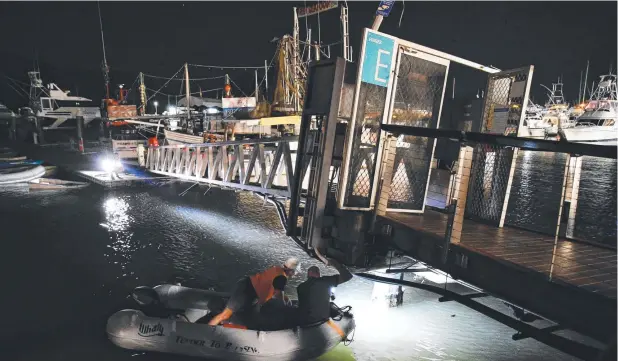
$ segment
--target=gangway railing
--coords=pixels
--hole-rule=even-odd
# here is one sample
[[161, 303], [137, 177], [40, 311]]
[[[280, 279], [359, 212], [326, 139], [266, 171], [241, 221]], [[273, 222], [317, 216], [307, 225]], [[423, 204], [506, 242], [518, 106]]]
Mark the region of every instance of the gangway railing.
[[148, 148], [144, 166], [151, 172], [198, 183], [203, 183], [221, 187], [255, 192], [266, 195], [290, 198], [293, 173], [293, 159], [298, 141], [297, 135], [288, 137], [256, 139], [196, 144], [188, 144], [168, 145]]

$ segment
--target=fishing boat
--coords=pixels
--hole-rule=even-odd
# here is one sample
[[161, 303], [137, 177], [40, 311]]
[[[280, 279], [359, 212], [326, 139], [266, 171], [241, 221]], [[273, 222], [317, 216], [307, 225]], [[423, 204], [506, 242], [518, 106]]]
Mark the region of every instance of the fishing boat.
[[354, 318], [347, 308], [342, 309], [335, 307], [330, 319], [326, 322], [308, 326], [276, 331], [263, 331], [241, 327], [242, 320], [235, 319], [236, 326], [211, 326], [205, 323], [195, 322], [206, 316], [218, 313], [225, 305], [228, 294], [167, 284], [154, 287], [138, 287], [132, 294], [134, 300], [141, 306], [141, 310], [126, 309], [115, 313], [108, 319], [106, 331], [111, 342], [122, 348], [141, 351], [152, 351], [227, 360], [258, 360], [279, 361], [306, 360], [313, 359], [327, 352], [346, 339], [355, 327]]
[[79, 116], [84, 117], [84, 124], [87, 125], [95, 119], [101, 118], [101, 113], [99, 107], [93, 106], [89, 106], [93, 100], [87, 98], [69, 95], [70, 91], [63, 90], [54, 83], [50, 83], [45, 87], [38, 71], [29, 71], [28, 75], [30, 79], [30, 106], [21, 108], [22, 115], [35, 115], [43, 130], [58, 129], [74, 128], [76, 124], [75, 119]]
[[545, 134], [545, 129], [548, 125], [545, 124], [543, 119], [542, 114], [544, 110], [541, 106], [537, 105], [530, 101], [526, 109], [526, 115], [523, 129], [522, 130], [522, 135], [526, 137], [539, 138], [544, 138]]
[[570, 142], [615, 142], [618, 138], [618, 100], [615, 74], [601, 75], [597, 88], [593, 92], [589, 101], [584, 110], [584, 112], [576, 121], [574, 127], [563, 130], [564, 137]]
[[24, 166], [20, 166], [2, 169], [0, 169], [0, 185], [3, 185], [19, 183], [25, 183], [41, 177], [45, 174], [45, 168], [40, 165], [28, 165]]
[[80, 182], [64, 180], [57, 179], [43, 178], [39, 178], [34, 180], [29, 183], [29, 190], [60, 190], [77, 189], [86, 187], [90, 184], [86, 182]]

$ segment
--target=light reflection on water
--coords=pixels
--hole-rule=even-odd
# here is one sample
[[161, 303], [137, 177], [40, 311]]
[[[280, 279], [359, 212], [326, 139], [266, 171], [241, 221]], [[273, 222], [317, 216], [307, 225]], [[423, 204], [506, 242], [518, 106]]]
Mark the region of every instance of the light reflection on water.
[[[309, 265], [317, 265], [327, 274], [333, 272], [309, 257], [285, 236], [275, 211], [253, 195], [211, 190], [206, 197], [196, 190], [183, 197], [177, 196], [186, 185], [153, 189], [135, 189], [108, 191], [92, 187], [68, 195], [2, 193], [0, 225], [4, 229], [20, 229], [3, 237], [5, 255], [12, 255], [4, 262], [13, 272], [5, 287], [17, 290], [14, 297], [3, 298], [0, 305], [13, 310], [13, 300], [29, 311], [6, 314], [0, 337], [10, 341], [22, 359], [81, 360], [134, 360], [129, 352], [117, 348], [105, 339], [103, 331], [107, 317], [119, 309], [135, 307], [126, 297], [135, 286], [182, 282], [185, 286], [229, 291], [238, 278], [280, 263], [290, 256], [299, 257], [305, 271]], [[536, 356], [540, 359], [569, 360], [566, 356], [532, 340], [512, 341], [510, 337], [513, 331], [454, 302], [438, 303], [436, 295], [407, 288], [405, 306], [399, 309], [379, 309], [372, 301], [372, 282], [355, 279], [337, 289], [337, 300], [340, 305], [352, 304], [358, 327], [353, 348], [359, 360], [510, 360], [514, 354]], [[194, 360], [175, 356], [148, 355], [140, 357], [150, 360]], [[290, 295], [304, 278], [297, 276], [289, 282]], [[35, 338], [38, 348], [28, 347]], [[35, 219], [38, 227], [27, 227]]]

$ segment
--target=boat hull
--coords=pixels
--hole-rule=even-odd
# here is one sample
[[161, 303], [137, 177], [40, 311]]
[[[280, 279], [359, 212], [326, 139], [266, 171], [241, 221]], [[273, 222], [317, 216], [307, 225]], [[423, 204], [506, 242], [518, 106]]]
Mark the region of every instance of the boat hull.
[[17, 167], [13, 169], [9, 168], [7, 169], [3, 169], [0, 173], [0, 185], [12, 184], [19, 183], [25, 183], [41, 177], [45, 174], [45, 168], [39, 164], [35, 166]]
[[563, 129], [564, 135], [567, 141], [572, 142], [605, 142], [614, 141], [618, 140], [618, 128], [614, 127], [596, 126], [591, 126], [589, 127], [575, 127], [571, 128]]
[[[254, 360], [285, 361], [313, 359], [331, 350], [354, 330], [355, 322], [351, 315], [344, 315], [340, 320], [309, 327], [300, 327], [278, 331], [263, 331], [242, 329], [188, 322], [188, 320], [150, 317], [138, 310], [122, 310], [111, 316], [107, 323], [106, 331], [110, 341], [119, 347], [132, 350], [160, 352], [219, 359], [245, 361]], [[167, 305], [181, 306], [191, 309], [200, 309], [209, 308], [208, 304], [223, 294], [215, 292], [191, 289], [185, 287], [169, 285], [162, 285], [154, 288], [161, 297], [161, 301]]]

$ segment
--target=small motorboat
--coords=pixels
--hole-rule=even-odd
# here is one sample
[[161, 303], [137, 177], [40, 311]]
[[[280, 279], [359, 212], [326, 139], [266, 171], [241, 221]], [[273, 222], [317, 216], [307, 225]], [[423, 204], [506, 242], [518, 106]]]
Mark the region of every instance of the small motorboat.
[[43, 176], [45, 172], [45, 168], [40, 165], [26, 165], [22, 166], [17, 166], [8, 168], [0, 169], [0, 185], [12, 184], [19, 183], [26, 183]]
[[62, 190], [75, 189], [84, 188], [90, 184], [86, 182], [80, 182], [63, 180], [57, 179], [43, 178], [39, 178], [30, 182], [29, 185], [30, 190]]
[[8, 168], [13, 167], [19, 165], [40, 165], [44, 162], [43, 161], [37, 160], [21, 160], [17, 161], [12, 161], [0, 162], [0, 169], [3, 168]]
[[25, 156], [14, 156], [10, 155], [6, 156], [1, 156], [0, 154], [0, 162], [20, 161], [23, 161], [27, 159], [27, 157]]
[[[162, 352], [217, 359], [248, 361], [252, 360], [285, 361], [314, 359], [327, 352], [346, 339], [355, 327], [354, 319], [348, 308], [341, 309], [334, 307], [335, 313], [329, 321], [318, 324], [277, 331], [267, 331], [221, 326], [211, 326], [197, 321], [222, 310], [229, 295], [219, 292], [195, 289], [174, 285], [163, 284], [152, 288], [139, 286], [133, 293], [133, 298], [142, 306], [143, 310], [126, 309], [115, 313], [108, 319], [106, 331], [110, 341], [119, 347], [132, 350]], [[241, 323], [234, 319], [233, 323]]]

